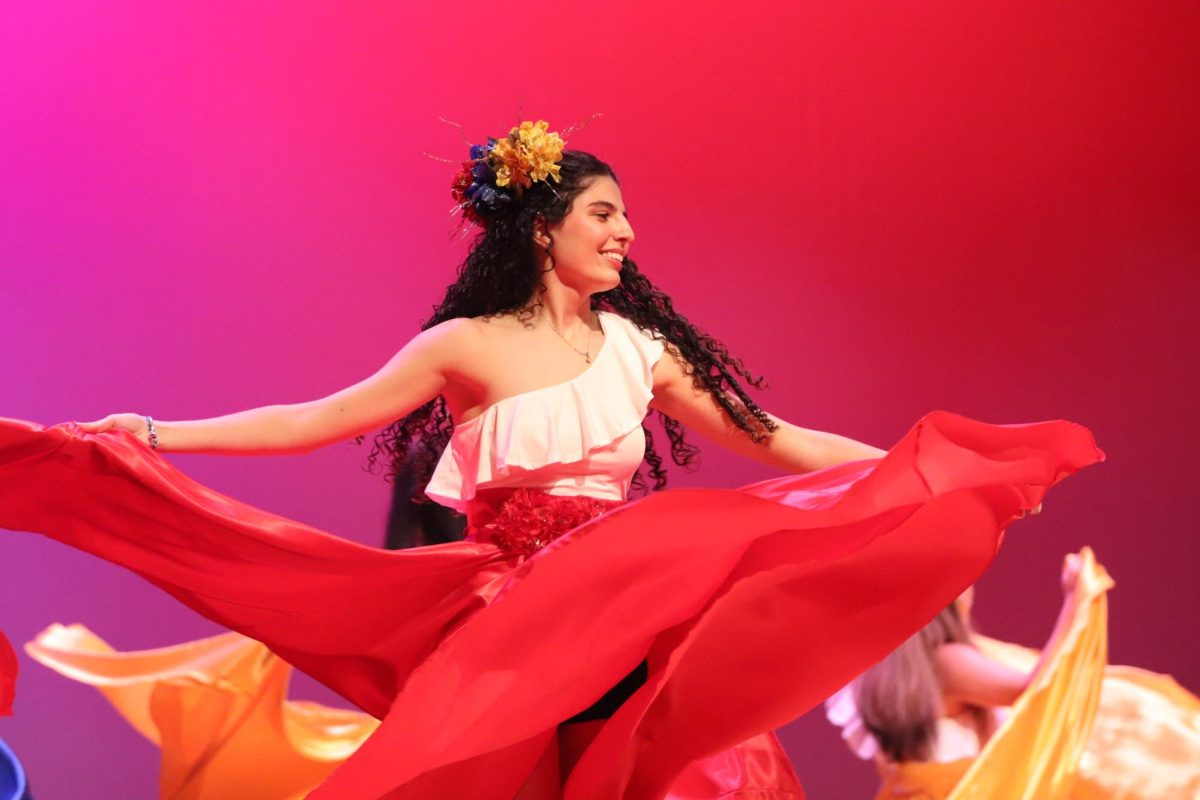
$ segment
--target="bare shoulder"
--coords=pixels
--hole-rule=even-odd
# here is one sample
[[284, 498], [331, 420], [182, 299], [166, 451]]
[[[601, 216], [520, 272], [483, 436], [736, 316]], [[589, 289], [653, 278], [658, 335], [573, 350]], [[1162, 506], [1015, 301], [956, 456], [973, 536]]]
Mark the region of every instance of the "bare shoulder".
[[423, 350], [434, 353], [458, 354], [467, 355], [469, 351], [479, 346], [481, 342], [481, 335], [475, 320], [468, 318], [454, 318], [440, 323], [422, 331], [412, 340], [411, 344]]
[[470, 319], [451, 319], [423, 330], [406, 342], [387, 364], [384, 369], [393, 374], [406, 376], [405, 380], [411, 380], [414, 374], [437, 374], [442, 380], [451, 377], [461, 364], [471, 361], [478, 353], [477, 337]]
[[526, 336], [531, 327], [529, 321], [521, 319], [517, 314], [510, 312], [502, 314], [464, 318], [455, 321], [462, 323], [461, 336], [478, 346], [485, 346], [499, 344], [503, 346], [515, 337]]
[[427, 336], [436, 341], [463, 342], [470, 337], [477, 335], [477, 319], [460, 317], [443, 321], [423, 331], [421, 336]]
[[455, 318], [438, 324], [422, 332], [420, 337], [429, 339], [426, 347], [446, 365], [448, 374], [463, 377], [477, 378], [481, 368], [486, 372], [490, 361], [513, 349], [513, 344], [526, 334], [527, 330], [520, 320], [510, 314], [490, 317]]

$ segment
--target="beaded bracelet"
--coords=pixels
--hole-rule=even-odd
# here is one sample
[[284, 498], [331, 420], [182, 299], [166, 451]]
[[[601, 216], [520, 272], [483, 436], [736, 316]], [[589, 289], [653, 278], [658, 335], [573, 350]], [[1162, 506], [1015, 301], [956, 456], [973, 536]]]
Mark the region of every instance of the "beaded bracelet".
[[154, 421], [152, 417], [146, 414], [144, 418], [147, 425], [147, 430], [148, 442], [153, 450], [157, 450], [158, 446], [158, 438]]

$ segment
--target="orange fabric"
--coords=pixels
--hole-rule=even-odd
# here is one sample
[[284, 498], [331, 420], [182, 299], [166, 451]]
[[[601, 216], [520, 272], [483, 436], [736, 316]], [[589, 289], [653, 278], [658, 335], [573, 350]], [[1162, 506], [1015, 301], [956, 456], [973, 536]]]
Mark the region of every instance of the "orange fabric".
[[1079, 773], [1086, 781], [1076, 796], [1082, 800], [1132, 800], [1136, 798], [1154, 798], [1158, 800], [1182, 800], [1200, 797], [1200, 698], [1182, 688], [1170, 677], [1128, 667], [1113, 667], [1106, 670], [1101, 692], [1100, 708]]
[[1070, 797], [1084, 750], [1099, 705], [1100, 683], [1107, 660], [1107, 591], [1114, 585], [1103, 567], [1097, 563], [1090, 548], [1081, 551], [1081, 570], [1071, 600], [1074, 610], [1068, 631], [1014, 707], [1010, 716], [988, 742], [948, 799], [953, 800], [987, 797], [1004, 797], [1013, 800], [1058, 800]]
[[378, 721], [363, 713], [329, 708], [315, 703], [286, 701], [286, 688], [291, 668], [258, 643], [234, 633], [156, 650], [118, 653], [82, 626], [53, 626], [25, 646], [31, 657], [74, 680], [96, 686], [135, 729], [161, 747], [160, 800], [228, 800], [239, 796], [259, 800], [300, 800], [330, 774], [378, 727]]
[[[1078, 769], [1078, 779], [1069, 796], [1074, 800], [1193, 800], [1200, 796], [1200, 699], [1167, 676], [1128, 666], [1112, 666], [1102, 669], [1098, 708]], [[990, 657], [1023, 669], [1031, 669], [1038, 659], [1037, 651], [979, 636], [979, 646]]]
[[527, 560], [485, 542], [463, 542], [390, 553], [364, 547], [250, 507], [193, 482], [128, 434], [84, 434], [76, 429], [0, 420], [0, 528], [37, 531], [132, 569], [218, 623], [253, 637], [383, 721], [375, 733], [311, 794], [314, 800], [362, 800], [443, 797], [510, 800], [563, 720], [585, 708], [645, 658], [650, 678], [602, 727], [567, 782], [565, 800], [658, 800], [688, 765], [793, 720], [913, 634], [981, 574], [996, 552], [1003, 530], [1061, 479], [1103, 457], [1086, 429], [1064, 422], [996, 427], [940, 412], [925, 417], [885, 457], [731, 490], [669, 490], [622, 506], [569, 532]]
[[882, 783], [875, 800], [943, 800], [950, 796], [972, 764], [972, 758], [947, 762], [885, 762], [878, 764]]

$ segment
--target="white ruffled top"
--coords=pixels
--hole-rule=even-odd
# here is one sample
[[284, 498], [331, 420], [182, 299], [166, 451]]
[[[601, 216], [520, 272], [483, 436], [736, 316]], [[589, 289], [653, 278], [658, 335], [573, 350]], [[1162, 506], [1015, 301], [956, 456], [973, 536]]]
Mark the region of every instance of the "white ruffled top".
[[625, 500], [631, 481], [644, 457], [645, 441], [641, 426], [653, 394], [652, 369], [663, 353], [663, 343], [616, 313], [596, 312], [606, 339], [589, 367], [569, 381], [507, 397], [488, 407], [482, 414], [457, 426], [425, 490], [429, 499], [463, 512], [479, 491], [486, 489], [525, 487], [560, 495], [581, 495], [613, 500]]

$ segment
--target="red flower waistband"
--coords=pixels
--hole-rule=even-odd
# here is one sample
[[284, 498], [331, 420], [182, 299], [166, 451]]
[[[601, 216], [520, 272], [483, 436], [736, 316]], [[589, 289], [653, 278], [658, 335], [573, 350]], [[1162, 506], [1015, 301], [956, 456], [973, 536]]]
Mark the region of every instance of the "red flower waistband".
[[514, 491], [496, 507], [483, 506], [471, 510], [472, 523], [467, 532], [468, 539], [494, 543], [503, 550], [526, 557], [530, 556], [564, 534], [613, 508], [625, 504], [623, 500], [609, 500], [585, 496], [565, 496], [549, 494], [543, 491], [522, 488]]

